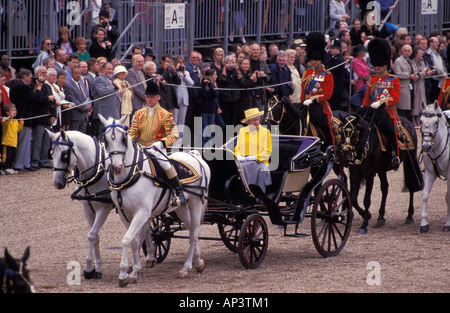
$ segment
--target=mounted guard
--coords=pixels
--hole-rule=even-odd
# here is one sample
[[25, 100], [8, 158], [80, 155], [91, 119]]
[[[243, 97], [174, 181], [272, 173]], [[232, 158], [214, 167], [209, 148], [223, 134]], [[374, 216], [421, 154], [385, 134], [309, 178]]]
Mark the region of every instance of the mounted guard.
[[[312, 66], [304, 72], [302, 79], [302, 90], [301, 99], [303, 107], [309, 107], [310, 117], [310, 121], [317, 127], [323, 130], [327, 143], [334, 145], [335, 141], [331, 123], [332, 113], [328, 100], [330, 99], [333, 93], [334, 84], [333, 75], [325, 68], [323, 64], [326, 54], [325, 50], [326, 46], [325, 38], [324, 34], [317, 32], [312, 32], [306, 38], [307, 44], [306, 48], [307, 56]], [[310, 124], [308, 120], [305, 127], [306, 132]]]
[[[399, 155], [398, 132], [397, 128], [400, 124], [400, 119], [397, 112], [396, 107], [400, 97], [400, 80], [395, 76], [388, 73], [390, 65], [390, 46], [386, 40], [379, 38], [375, 38], [369, 42], [368, 50], [371, 63], [375, 68], [375, 74], [371, 78], [361, 107], [370, 107], [375, 110], [372, 117], [373, 121], [376, 125], [388, 138], [392, 151], [392, 156], [391, 163], [393, 168], [397, 170], [400, 163]], [[384, 108], [381, 110], [377, 109]]]

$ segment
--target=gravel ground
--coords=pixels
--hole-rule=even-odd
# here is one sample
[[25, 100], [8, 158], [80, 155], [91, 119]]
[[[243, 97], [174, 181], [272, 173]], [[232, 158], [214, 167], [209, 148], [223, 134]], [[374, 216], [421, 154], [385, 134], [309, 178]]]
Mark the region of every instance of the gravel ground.
[[[103, 279], [94, 281], [81, 278], [80, 285], [68, 285], [67, 278], [78, 269], [70, 266], [71, 262], [80, 263], [83, 270], [88, 245], [87, 234], [89, 230], [79, 203], [69, 199], [73, 187], [58, 191], [52, 185], [52, 169], [42, 169], [36, 172], [0, 176], [0, 227], [2, 235], [0, 245], [7, 247], [14, 256], [19, 257], [27, 246], [31, 246], [31, 255], [28, 263], [36, 289], [41, 293], [106, 293], [127, 292], [232, 293], [365, 292], [379, 292], [384, 293], [399, 292], [450, 293], [450, 233], [441, 232], [446, 213], [444, 196], [446, 191], [446, 182], [437, 181], [430, 198], [429, 222], [432, 228], [428, 234], [419, 234], [421, 194], [415, 194], [415, 225], [404, 225], [408, 201], [408, 193], [400, 193], [402, 184], [402, 170], [389, 173], [390, 189], [386, 212], [386, 225], [380, 229], [374, 228], [380, 196], [379, 188], [375, 188], [372, 198], [372, 218], [367, 236], [356, 233], [363, 220], [355, 215], [352, 231], [347, 243], [340, 255], [332, 258], [322, 258], [315, 249], [311, 237], [301, 238], [284, 237], [279, 229], [268, 222], [270, 234], [267, 255], [262, 265], [257, 270], [245, 270], [241, 264], [238, 255], [230, 252], [221, 241], [200, 241], [200, 248], [207, 267], [201, 275], [192, 270], [188, 279], [179, 279], [176, 274], [183, 264], [187, 251], [187, 241], [183, 239], [173, 239], [169, 255], [165, 261], [152, 269], [143, 269], [140, 274], [138, 284], [122, 288], [118, 287], [119, 264], [121, 255], [120, 244], [125, 229], [115, 212], [111, 213], [100, 234], [103, 263]], [[216, 225], [203, 225], [202, 236], [218, 236]], [[373, 286], [370, 273], [375, 269], [379, 269], [379, 283]], [[301, 232], [310, 233], [310, 220], [306, 219], [301, 225]]]

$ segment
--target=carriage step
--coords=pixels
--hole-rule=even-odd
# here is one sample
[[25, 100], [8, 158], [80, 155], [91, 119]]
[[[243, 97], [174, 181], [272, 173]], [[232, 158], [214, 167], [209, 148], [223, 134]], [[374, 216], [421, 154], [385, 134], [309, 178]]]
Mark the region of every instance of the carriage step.
[[294, 234], [286, 234], [285, 232], [284, 236], [286, 237], [290, 237], [301, 238], [308, 237], [311, 235], [307, 234], [298, 233]]

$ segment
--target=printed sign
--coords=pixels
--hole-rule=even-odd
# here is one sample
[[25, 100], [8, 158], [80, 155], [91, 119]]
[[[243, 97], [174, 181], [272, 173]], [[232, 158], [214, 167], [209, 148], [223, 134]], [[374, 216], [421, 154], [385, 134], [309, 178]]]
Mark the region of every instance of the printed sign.
[[177, 4], [179, 3], [175, 4], [165, 4], [165, 17], [164, 15], [165, 23], [165, 29], [181, 29], [185, 27], [185, 4], [183, 3]]
[[422, 0], [422, 15], [424, 15], [437, 14], [438, 6], [438, 0]]

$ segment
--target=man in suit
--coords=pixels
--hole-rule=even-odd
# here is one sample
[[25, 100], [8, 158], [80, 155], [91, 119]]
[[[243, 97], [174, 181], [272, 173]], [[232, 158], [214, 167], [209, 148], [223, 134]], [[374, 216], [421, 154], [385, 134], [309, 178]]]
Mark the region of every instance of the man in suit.
[[[270, 64], [269, 68], [272, 74], [272, 77], [270, 83], [272, 85], [276, 85], [289, 82], [292, 82], [291, 71], [286, 65], [287, 56], [285, 50], [281, 50], [277, 52], [277, 57], [275, 63]], [[273, 95], [278, 97], [280, 101], [283, 97], [290, 98], [293, 92], [292, 84], [286, 84], [277, 86], [267, 89], [272, 92]]]
[[[190, 129], [192, 141], [194, 134], [194, 117], [199, 116], [200, 112], [201, 102], [199, 94], [199, 88], [192, 88], [188, 88], [189, 102], [185, 118], [185, 128]], [[188, 61], [186, 64], [186, 71], [188, 71], [194, 83], [194, 87], [201, 87], [202, 76], [199, 67], [202, 57], [200, 53], [194, 50], [189, 54]]]
[[[332, 110], [338, 110], [347, 111], [348, 104], [344, 106], [343, 102], [348, 99], [349, 82], [346, 78], [345, 67], [344, 60], [341, 54], [341, 41], [337, 39], [331, 40], [329, 56], [327, 63], [325, 64], [326, 68], [329, 68], [331, 73], [333, 77], [334, 83], [333, 93], [329, 101]], [[342, 64], [339, 66], [337, 65]]]
[[88, 91], [83, 83], [81, 75], [81, 69], [78, 65], [78, 67], [73, 68], [72, 74], [72, 78], [68, 79], [67, 80], [65, 87], [66, 100], [73, 103], [74, 108], [69, 111], [69, 124], [70, 130], [76, 130], [85, 133], [87, 128], [88, 118], [89, 114], [92, 110], [91, 104], [85, 104], [90, 101]]
[[145, 92], [147, 85], [143, 71], [142, 71], [144, 63], [144, 57], [140, 54], [135, 54], [132, 58], [132, 67], [128, 70], [128, 74], [126, 77], [126, 81], [128, 81], [132, 87], [133, 92], [134, 96], [132, 100], [133, 111], [133, 115], [138, 110], [140, 110], [145, 102]]
[[101, 71], [101, 75], [95, 79], [95, 94], [96, 100], [93, 106], [94, 108], [94, 116], [93, 118], [95, 122], [94, 124], [97, 125], [97, 134], [102, 134], [101, 130], [104, 126], [100, 121], [98, 115], [100, 114], [107, 119], [111, 117], [115, 119], [121, 119], [120, 111], [121, 113], [121, 98], [118, 87], [112, 80], [113, 76], [113, 66], [109, 61], [103, 64]]
[[[11, 87], [10, 92], [10, 96], [11, 102], [15, 104], [17, 109], [16, 119], [24, 118], [25, 119], [33, 117], [34, 113], [33, 110], [33, 106], [40, 101], [42, 94], [42, 88], [45, 82], [45, 79], [38, 79], [34, 85], [35, 88], [31, 87], [32, 81], [32, 74], [30, 70], [26, 69], [20, 69], [18, 73], [17, 79]], [[32, 133], [33, 119], [24, 120], [24, 126], [22, 130], [18, 135], [18, 142], [14, 164], [14, 169], [19, 171], [28, 172], [31, 170], [37, 170], [37, 168], [32, 168], [30, 164], [31, 158], [31, 147]]]
[[54, 53], [55, 63], [55, 69], [58, 73], [59, 72], [65, 69], [66, 66], [67, 56], [63, 49], [56, 49]]
[[[33, 120], [33, 135], [31, 155], [31, 166], [35, 168], [45, 167], [46, 168], [52, 168], [48, 156], [48, 151], [50, 148], [50, 138], [45, 129], [50, 129], [50, 125], [56, 120], [56, 105], [52, 90], [49, 84], [43, 84], [41, 91], [40, 101], [33, 104], [33, 108], [34, 116], [44, 116]], [[35, 70], [35, 76], [37, 76], [39, 80], [44, 81], [47, 79], [47, 68], [44, 66], [37, 66]]]

